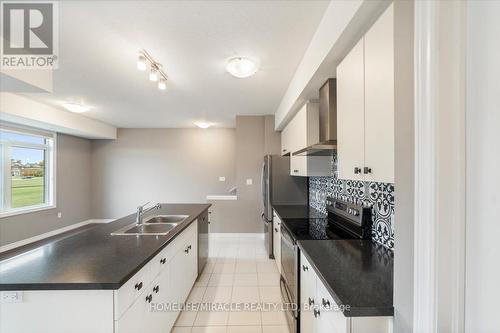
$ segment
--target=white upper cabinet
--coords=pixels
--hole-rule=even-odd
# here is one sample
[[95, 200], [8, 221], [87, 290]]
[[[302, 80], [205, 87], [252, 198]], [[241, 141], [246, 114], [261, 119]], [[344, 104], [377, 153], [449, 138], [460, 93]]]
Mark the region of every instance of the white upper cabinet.
[[331, 170], [330, 157], [326, 156], [294, 156], [293, 153], [297, 151], [319, 142], [319, 103], [308, 102], [303, 106], [282, 131], [282, 155], [290, 154], [290, 174], [294, 176], [327, 176], [331, 175]]
[[337, 145], [339, 178], [343, 178], [357, 180], [363, 180], [362, 170], [364, 163], [364, 128], [365, 124], [364, 119], [364, 72], [363, 68], [364, 58], [364, 50], [363, 39], [361, 39], [339, 65], [337, 68], [337, 117], [338, 124], [337, 133]]
[[319, 107], [318, 103], [312, 103], [308, 102], [297, 113], [283, 130], [282, 133], [282, 155], [291, 154], [296, 151], [318, 142], [319, 138]]
[[394, 54], [393, 11], [392, 4], [367, 33], [364, 38], [365, 52], [365, 166], [372, 170], [364, 175], [367, 181], [376, 181], [390, 183], [394, 183]]
[[394, 56], [393, 5], [391, 5], [337, 67], [338, 121], [338, 164], [339, 178], [394, 183]]
[[281, 155], [287, 155], [291, 153], [291, 146], [290, 148], [291, 142], [291, 131], [289, 127], [288, 126], [284, 128], [281, 133], [281, 147], [282, 145]]

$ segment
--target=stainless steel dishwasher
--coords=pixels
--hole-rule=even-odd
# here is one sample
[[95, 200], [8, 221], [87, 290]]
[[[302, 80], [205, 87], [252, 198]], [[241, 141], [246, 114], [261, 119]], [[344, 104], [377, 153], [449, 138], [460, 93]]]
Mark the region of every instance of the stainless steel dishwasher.
[[198, 218], [198, 275], [200, 275], [204, 268], [206, 264], [208, 259], [209, 249], [209, 229], [208, 208]]

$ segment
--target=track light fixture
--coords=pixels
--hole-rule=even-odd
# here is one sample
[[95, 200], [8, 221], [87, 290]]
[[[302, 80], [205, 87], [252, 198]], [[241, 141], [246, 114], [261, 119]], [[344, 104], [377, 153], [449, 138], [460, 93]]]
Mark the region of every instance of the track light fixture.
[[168, 78], [166, 74], [162, 69], [162, 65], [154, 60], [149, 53], [145, 50], [141, 50], [138, 57], [137, 68], [142, 71], [146, 70], [148, 66], [150, 67], [149, 80], [154, 82], [158, 82], [158, 89], [162, 90], [166, 90], [166, 82]]

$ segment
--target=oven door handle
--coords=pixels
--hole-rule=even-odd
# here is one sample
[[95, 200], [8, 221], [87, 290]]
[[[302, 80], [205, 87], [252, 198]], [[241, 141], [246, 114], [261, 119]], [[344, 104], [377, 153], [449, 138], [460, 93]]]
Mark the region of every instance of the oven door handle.
[[298, 312], [296, 307], [294, 307], [293, 301], [291, 296], [285, 279], [281, 275], [280, 280], [280, 288], [282, 301], [284, 304], [288, 304], [294, 317], [297, 318], [298, 316]]

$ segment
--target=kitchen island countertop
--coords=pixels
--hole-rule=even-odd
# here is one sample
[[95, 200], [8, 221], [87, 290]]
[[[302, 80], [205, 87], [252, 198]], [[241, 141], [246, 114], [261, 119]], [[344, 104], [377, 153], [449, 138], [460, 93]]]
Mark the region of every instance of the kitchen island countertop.
[[53, 239], [16, 249], [0, 254], [0, 290], [77, 290], [118, 289], [204, 212], [209, 208], [211, 204], [162, 204], [160, 209], [149, 212], [146, 216], [158, 214], [179, 214], [189, 216], [165, 236], [153, 236], [149, 235], [135, 236], [111, 236], [110, 233], [135, 222], [135, 213], [109, 223], [90, 225], [58, 236]]

